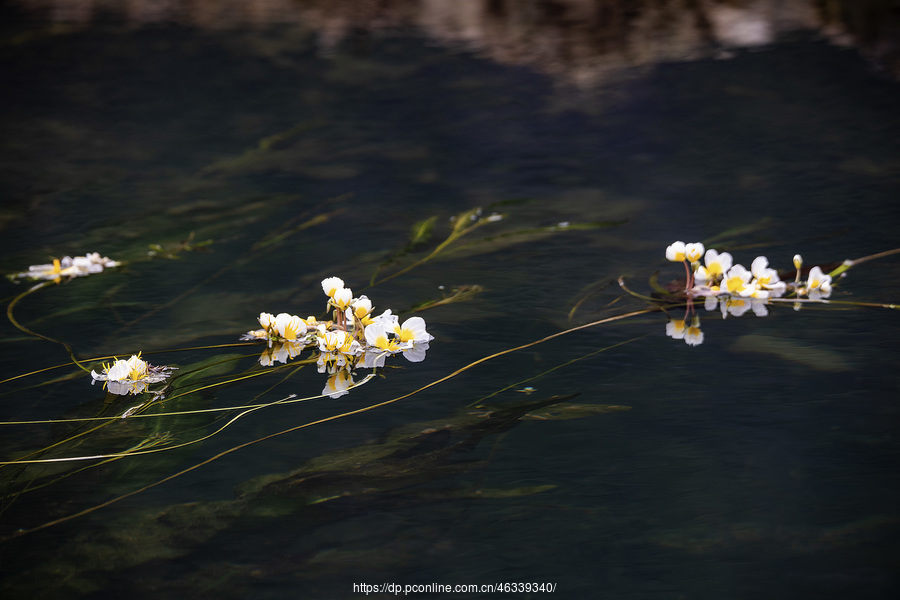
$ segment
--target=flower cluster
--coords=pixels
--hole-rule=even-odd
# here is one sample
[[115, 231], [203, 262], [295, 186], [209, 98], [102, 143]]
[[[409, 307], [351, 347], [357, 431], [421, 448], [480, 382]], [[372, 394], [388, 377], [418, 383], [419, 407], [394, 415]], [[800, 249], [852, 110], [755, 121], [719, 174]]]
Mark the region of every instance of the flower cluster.
[[704, 306], [707, 311], [719, 310], [724, 318], [728, 316], [740, 316], [751, 310], [758, 316], [766, 316], [768, 312], [767, 305], [770, 300], [788, 296], [805, 297], [812, 301], [823, 301], [829, 297], [832, 291], [832, 277], [824, 273], [818, 265], [810, 268], [805, 282], [800, 279], [803, 261], [799, 254], [792, 259], [797, 273], [793, 282], [782, 281], [777, 271], [770, 267], [766, 257], [760, 255], [754, 259], [749, 270], [740, 264], [735, 264], [730, 253], [705, 248], [702, 243], [686, 243], [677, 241], [666, 248], [666, 258], [671, 261], [685, 263], [686, 285], [684, 292], [688, 299], [687, 312], [684, 319], [671, 319], [666, 328], [667, 335], [675, 339], [683, 339], [688, 345], [700, 345], [703, 341], [703, 334], [700, 329], [699, 318], [694, 313], [688, 326], [688, 317], [693, 313], [693, 299], [704, 298]]
[[346, 288], [342, 279], [334, 276], [322, 280], [322, 288], [328, 299], [327, 306], [334, 310], [334, 320], [320, 321], [311, 316], [304, 319], [296, 315], [261, 313], [258, 319], [262, 328], [248, 332], [240, 339], [268, 341], [259, 361], [264, 366], [270, 366], [277, 362], [286, 363], [308, 347], [318, 353], [316, 362], [320, 373], [329, 373], [329, 378], [323, 393], [335, 398], [348, 393], [354, 383], [353, 368], [381, 368], [388, 356], [400, 353], [408, 360], [414, 362], [422, 361], [433, 337], [426, 331], [424, 318], [412, 316], [401, 324], [398, 317], [389, 309], [377, 316], [373, 315], [373, 303], [365, 296], [354, 297], [350, 288]]
[[106, 268], [111, 268], [119, 266], [120, 262], [112, 260], [95, 252], [82, 256], [73, 257], [65, 256], [59, 259], [54, 259], [52, 264], [33, 265], [25, 272], [16, 274], [15, 278], [25, 278], [37, 280], [52, 280], [58, 283], [64, 277], [74, 278], [102, 272]]
[[118, 359], [111, 365], [105, 364], [101, 373], [91, 370], [92, 381], [104, 381], [105, 388], [110, 392], [118, 395], [139, 394], [147, 391], [148, 384], [163, 382], [170, 376], [175, 367], [159, 366], [150, 365], [138, 355], [132, 355], [129, 360]]

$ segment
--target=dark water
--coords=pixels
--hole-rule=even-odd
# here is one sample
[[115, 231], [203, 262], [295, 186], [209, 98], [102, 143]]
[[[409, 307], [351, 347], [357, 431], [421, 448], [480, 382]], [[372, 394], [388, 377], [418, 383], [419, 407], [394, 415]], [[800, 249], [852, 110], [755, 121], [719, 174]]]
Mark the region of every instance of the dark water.
[[[422, 364], [393, 358], [392, 369], [347, 396], [268, 408], [247, 415], [204, 443], [87, 469], [3, 467], [4, 494], [19, 492], [35, 473], [67, 476], [4, 502], [3, 536], [85, 510], [273, 433], [396, 398], [489, 355], [578, 325], [644, 307], [613, 283], [622, 274], [643, 295], [655, 270], [664, 282], [682, 273], [661, 259], [675, 239], [705, 240], [740, 227], [713, 245], [747, 266], [758, 253], [785, 270], [797, 252], [811, 265], [861, 257], [897, 247], [900, 86], [875, 75], [855, 53], [812, 40], [786, 42], [727, 60], [658, 65], [601, 90], [574, 92], [535, 72], [436, 46], [410, 33], [352, 37], [325, 55], [311, 33], [283, 27], [266, 33], [110, 26], [9, 38], [0, 51], [2, 74], [2, 271], [11, 274], [56, 256], [98, 251], [130, 265], [40, 291], [19, 301], [13, 314], [23, 326], [71, 345], [78, 358], [142, 352], [152, 362], [192, 369], [202, 361], [235, 359], [198, 377], [207, 384], [254, 369], [259, 348], [182, 349], [234, 343], [261, 311], [322, 314], [321, 279], [335, 274], [360, 291], [383, 260], [406, 246], [412, 224], [436, 214], [435, 239], [380, 272], [384, 276], [428, 253], [450, 230], [449, 217], [479, 206], [505, 215], [456, 243], [476, 243], [364, 291], [377, 306], [401, 312], [463, 284], [483, 287], [471, 300], [422, 311], [435, 340]], [[487, 362], [407, 399], [256, 443], [90, 514], [2, 542], [2, 570], [9, 597], [352, 598], [354, 583], [441, 584], [552, 583], [565, 598], [888, 598], [898, 593], [898, 316], [890, 309], [800, 310], [780, 304], [766, 318], [702, 316], [705, 343], [694, 348], [665, 336], [666, 316], [657, 313], [592, 327]], [[111, 399], [70, 366], [1, 384], [3, 421], [58, 419], [126, 409], [132, 399]], [[170, 411], [236, 406], [319, 394], [326, 378], [308, 367], [288, 377], [285, 370], [184, 396]], [[193, 440], [226, 424], [216, 413], [124, 422], [67, 448], [67, 456], [127, 448], [157, 433]], [[896, 303], [900, 262], [890, 257], [852, 268], [833, 300]], [[2, 328], [3, 378], [67, 362], [64, 346], [26, 336], [7, 322]], [[2, 425], [4, 461], [71, 435], [71, 425]], [[390, 447], [400, 427], [410, 442], [373, 467], [368, 454], [337, 466], [334, 452]], [[172, 259], [144, 260], [149, 243], [172, 249], [192, 235], [213, 245]], [[526, 404], [577, 393], [554, 413]], [[264, 474], [277, 484], [257, 496], [246, 491]], [[7, 303], [27, 287], [3, 283]], [[285, 475], [322, 456], [304, 476]], [[621, 407], [592, 414], [594, 404]]]

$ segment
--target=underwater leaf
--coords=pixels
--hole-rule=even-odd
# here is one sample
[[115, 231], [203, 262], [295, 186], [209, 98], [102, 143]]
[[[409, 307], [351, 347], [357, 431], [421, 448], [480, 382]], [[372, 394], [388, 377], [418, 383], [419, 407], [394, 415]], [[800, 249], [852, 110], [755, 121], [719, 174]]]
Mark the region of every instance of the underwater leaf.
[[730, 351], [741, 353], [748, 352], [773, 355], [781, 359], [790, 361], [805, 365], [816, 370], [834, 372], [848, 371], [854, 369], [837, 351], [792, 340], [778, 337], [759, 334], [746, 334], [738, 338], [730, 347]]
[[469, 301], [485, 289], [478, 285], [462, 285], [451, 289], [450, 293], [438, 299], [427, 300], [413, 305], [409, 310], [411, 312], [418, 312], [439, 306], [459, 302]]
[[583, 418], [600, 414], [606, 414], [631, 410], [631, 406], [624, 405], [560, 403], [549, 407], [530, 412], [524, 415], [523, 419], [534, 420], [566, 420]]
[[425, 243], [431, 238], [438, 216], [435, 215], [418, 222], [413, 225], [407, 248], [410, 249]]
[[442, 252], [442, 257], [453, 255], [460, 256], [474, 256], [486, 253], [494, 252], [521, 244], [533, 242], [562, 232], [604, 229], [615, 227], [624, 224], [628, 220], [604, 221], [587, 223], [559, 225], [521, 229], [484, 237], [455, 247]]

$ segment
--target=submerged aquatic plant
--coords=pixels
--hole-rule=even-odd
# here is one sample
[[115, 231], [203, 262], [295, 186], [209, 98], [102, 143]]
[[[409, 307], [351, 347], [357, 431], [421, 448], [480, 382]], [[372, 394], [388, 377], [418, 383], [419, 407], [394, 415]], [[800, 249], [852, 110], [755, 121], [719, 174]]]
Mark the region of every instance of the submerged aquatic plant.
[[[138, 354], [89, 372], [113, 394], [135, 394], [150, 391], [150, 384], [166, 382], [166, 401], [157, 403], [161, 395], [132, 400], [107, 396], [99, 412], [94, 412], [97, 401], [90, 405], [91, 415], [45, 421], [10, 421], [5, 426], [31, 426], [41, 423], [66, 424], [62, 439], [0, 462], [0, 468], [9, 465], [18, 488], [8, 495], [10, 502], [25, 494], [91, 467], [143, 455], [171, 453], [174, 462], [179, 453], [170, 451], [194, 445], [219, 434], [244, 415], [275, 405], [283, 406], [324, 397], [338, 398], [374, 378], [391, 357], [401, 353], [409, 362], [422, 362], [433, 338], [421, 316], [402, 320], [391, 310], [377, 307], [369, 296], [354, 294], [340, 277], [328, 277], [321, 282], [329, 316], [303, 317], [288, 313], [258, 313], [259, 327], [242, 335], [242, 340], [260, 344], [261, 355], [216, 357], [194, 367], [182, 364], [178, 376], [166, 381], [172, 369], [150, 366]], [[237, 451], [272, 438], [384, 407], [428, 390], [492, 360], [589, 328], [656, 312], [687, 301], [689, 308], [682, 319], [671, 319], [666, 326], [667, 335], [691, 345], [702, 345], [705, 336], [693, 303], [701, 299], [708, 311], [718, 310], [725, 316], [738, 316], [752, 309], [756, 315], [766, 315], [771, 301], [831, 302], [832, 284], [849, 266], [830, 272], [810, 270], [805, 278], [776, 272], [765, 257], [757, 257], [748, 269], [734, 263], [730, 254], [695, 244], [675, 243], [666, 255], [685, 264], [687, 282], [664, 299], [644, 297], [645, 305], [636, 310], [629, 309], [473, 360], [452, 372], [435, 377], [411, 391], [302, 422], [284, 424], [284, 429], [250, 441], [245, 439], [212, 456], [152, 478], [152, 483], [131, 483], [131, 490], [95, 505], [40, 524], [21, 527], [7, 537], [15, 537], [85, 515], [197, 469]], [[428, 240], [436, 218], [418, 224], [408, 248], [374, 270], [371, 283], [380, 283], [455, 252], [495, 251], [511, 242], [537, 239], [558, 230], [594, 229], [613, 225], [560, 223], [556, 226], [502, 231], [463, 243], [463, 239], [487, 224], [506, 226], [505, 217], [498, 214], [483, 215], [479, 210], [459, 214], [450, 221], [450, 235], [431, 249], [419, 250]], [[280, 374], [282, 379], [236, 407], [210, 402], [209, 389], [265, 376]], [[314, 365], [325, 378], [307, 398], [292, 394], [275, 401], [258, 400], [301, 369]], [[539, 377], [639, 337], [588, 353], [511, 383], [491, 395], [515, 390], [528, 395]], [[483, 289], [478, 284], [451, 288], [442, 298], [413, 306], [417, 311], [475, 297]], [[232, 377], [222, 368], [246, 359], [255, 361], [250, 369]], [[223, 268], [208, 279], [161, 306], [167, 308], [234, 266]], [[275, 246], [286, 237], [280, 232], [252, 248], [256, 251]], [[24, 294], [9, 304], [8, 317], [23, 332], [50, 340], [17, 324], [11, 310]], [[316, 219], [304, 217], [304, 222], [287, 233], [298, 232]], [[378, 280], [377, 274], [396, 261], [396, 266]], [[46, 371], [51, 367], [5, 380], [9, 381]], [[47, 279], [33, 288], [51, 287]], [[156, 307], [141, 318], [156, 314], [162, 308]], [[64, 343], [75, 363], [74, 351]]]

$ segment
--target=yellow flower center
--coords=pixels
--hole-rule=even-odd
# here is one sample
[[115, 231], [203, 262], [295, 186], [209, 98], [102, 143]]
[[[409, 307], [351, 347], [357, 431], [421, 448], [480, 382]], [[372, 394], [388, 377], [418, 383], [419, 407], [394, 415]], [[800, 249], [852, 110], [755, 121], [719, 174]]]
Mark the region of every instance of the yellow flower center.
[[397, 350], [399, 346], [396, 340], [388, 340], [387, 335], [381, 335], [376, 338], [375, 342], [375, 346], [381, 349], [393, 352]]
[[723, 284], [726, 291], [731, 292], [736, 292], [740, 290], [744, 284], [743, 280], [739, 277], [734, 276], [729, 279], [725, 280]]

